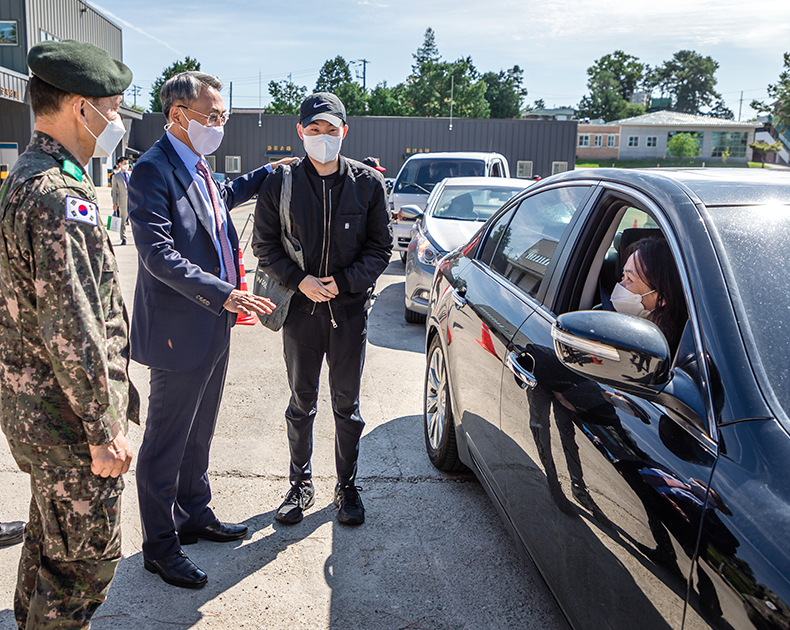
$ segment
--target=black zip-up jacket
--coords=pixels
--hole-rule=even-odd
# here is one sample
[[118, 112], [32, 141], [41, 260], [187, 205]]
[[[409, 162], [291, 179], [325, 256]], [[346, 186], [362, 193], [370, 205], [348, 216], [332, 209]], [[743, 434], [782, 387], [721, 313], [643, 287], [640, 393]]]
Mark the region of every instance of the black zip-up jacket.
[[[292, 234], [301, 244], [304, 251], [305, 271], [290, 259], [282, 245], [279, 209], [283, 170], [279, 169], [266, 178], [259, 191], [255, 214], [252, 244], [253, 252], [266, 272], [280, 284], [296, 291], [291, 305], [312, 311], [331, 305], [333, 318], [341, 320], [364, 309], [377, 279], [385, 270], [390, 260], [392, 241], [383, 177], [379, 172], [356, 161], [340, 156], [339, 170], [334, 175], [320, 177], [308, 158], [292, 164], [292, 197], [290, 208]], [[338, 296], [327, 303], [315, 304], [298, 291], [299, 284], [308, 274], [317, 277], [333, 276], [339, 291]]]

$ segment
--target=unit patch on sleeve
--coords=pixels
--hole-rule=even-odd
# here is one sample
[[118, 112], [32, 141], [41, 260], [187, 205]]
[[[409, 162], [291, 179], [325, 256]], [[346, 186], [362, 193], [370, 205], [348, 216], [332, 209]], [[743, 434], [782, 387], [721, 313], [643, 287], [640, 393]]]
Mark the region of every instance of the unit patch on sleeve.
[[65, 199], [66, 216], [67, 220], [71, 220], [86, 223], [92, 225], [98, 225], [98, 209], [97, 204], [80, 198], [67, 195]]

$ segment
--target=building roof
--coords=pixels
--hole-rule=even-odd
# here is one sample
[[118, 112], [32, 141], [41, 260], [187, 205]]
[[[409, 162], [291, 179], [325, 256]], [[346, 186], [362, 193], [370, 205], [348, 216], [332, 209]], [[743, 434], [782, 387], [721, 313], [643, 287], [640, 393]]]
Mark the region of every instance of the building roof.
[[694, 115], [683, 113], [664, 110], [633, 117], [609, 122], [608, 125], [617, 126], [659, 126], [682, 127], [732, 127], [753, 128], [763, 126], [759, 122], [741, 122], [707, 116]]

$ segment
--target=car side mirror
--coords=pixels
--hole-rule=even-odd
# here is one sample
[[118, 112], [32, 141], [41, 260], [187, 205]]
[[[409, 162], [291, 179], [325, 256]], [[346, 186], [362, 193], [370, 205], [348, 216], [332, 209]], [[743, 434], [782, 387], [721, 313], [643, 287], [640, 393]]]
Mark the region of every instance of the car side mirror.
[[655, 392], [666, 386], [670, 376], [671, 353], [666, 340], [660, 329], [653, 323], [641, 318], [609, 311], [576, 311], [560, 315], [552, 329], [555, 353], [560, 362], [573, 371], [598, 382], [613, 386], [633, 394], [642, 394], [649, 390]]
[[413, 221], [423, 216], [424, 212], [419, 206], [410, 204], [401, 206], [398, 215], [399, 220], [409, 221]]

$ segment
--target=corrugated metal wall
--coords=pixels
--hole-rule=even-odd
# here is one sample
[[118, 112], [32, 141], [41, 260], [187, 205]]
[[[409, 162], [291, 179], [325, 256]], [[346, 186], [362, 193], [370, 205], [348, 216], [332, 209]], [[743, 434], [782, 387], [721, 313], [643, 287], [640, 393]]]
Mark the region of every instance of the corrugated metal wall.
[[122, 61], [122, 37], [121, 28], [87, 4], [78, 0], [27, 0], [27, 33], [30, 46], [41, 41], [40, 31], [42, 30], [59, 39], [72, 39], [93, 44], [107, 51], [113, 59]]
[[3, 99], [0, 103], [0, 142], [17, 142], [19, 155], [23, 152], [29, 141], [30, 137], [31, 120], [30, 107], [26, 104], [13, 102], [9, 100]]
[[[533, 174], [544, 176], [552, 175], [552, 162], [566, 162], [572, 170], [575, 161], [576, 121], [541, 121], [474, 119], [453, 119], [453, 130], [449, 131], [449, 119], [390, 117], [350, 117], [349, 130], [342, 149], [342, 154], [357, 160], [371, 155], [379, 157], [388, 177], [394, 177], [406, 158], [414, 152], [461, 151], [495, 151], [503, 154], [509, 160], [512, 176], [516, 176], [516, 163], [521, 160], [533, 162]], [[266, 162], [281, 149], [283, 154], [304, 155], [303, 146], [296, 132], [297, 116], [260, 116], [260, 128], [258, 114], [234, 112], [225, 128], [225, 140], [216, 154], [216, 171], [225, 172], [225, 155], [241, 156], [241, 172], [247, 172]], [[134, 122], [129, 146], [144, 153], [162, 135], [165, 120], [162, 114], [146, 114], [143, 120]]]

